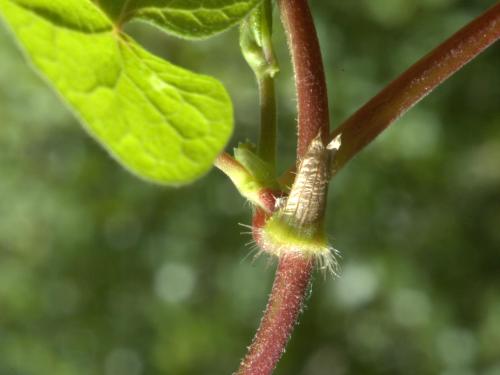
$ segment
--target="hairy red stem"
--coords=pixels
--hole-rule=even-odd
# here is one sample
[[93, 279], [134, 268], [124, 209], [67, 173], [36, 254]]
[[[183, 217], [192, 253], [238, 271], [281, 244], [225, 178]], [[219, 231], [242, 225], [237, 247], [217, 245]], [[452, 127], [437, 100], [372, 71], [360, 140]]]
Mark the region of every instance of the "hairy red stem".
[[[331, 139], [342, 132], [342, 146], [335, 157], [337, 171], [381, 132], [454, 73], [500, 38], [500, 4], [496, 4], [482, 15], [474, 20], [411, 67], [362, 107], [331, 134]], [[270, 374], [275, 366], [284, 348], [302, 307], [310, 281], [312, 266], [306, 259], [290, 260], [285, 257], [280, 260], [269, 302], [260, 327], [247, 355], [242, 363], [238, 374]], [[326, 90], [323, 79], [311, 78], [315, 73], [323, 77], [323, 72], [319, 50], [308, 53], [304, 46], [315, 49], [317, 41], [306, 0], [278, 0], [284, 24], [287, 30], [296, 76], [296, 83], [299, 108], [299, 127], [298, 154], [299, 158], [304, 154], [310, 142], [319, 131], [323, 134], [328, 128], [328, 110], [323, 102], [326, 98]], [[287, 289], [293, 286], [293, 292], [289, 295]], [[298, 35], [294, 33], [308, 33], [309, 35]]]
[[475, 19], [408, 69], [400, 76], [392, 82], [338, 127], [331, 135], [331, 139], [342, 132], [342, 146], [336, 156], [335, 161], [335, 170], [337, 171], [387, 127], [411, 108], [454, 73], [500, 38], [500, 4], [496, 4], [479, 17]]
[[292, 254], [284, 256], [280, 260], [267, 308], [260, 325], [259, 329], [246, 357], [239, 368], [238, 375], [264, 375], [272, 373], [283, 352], [303, 306], [304, 301], [311, 284], [312, 259]]
[[328, 139], [329, 125], [328, 99], [323, 64], [317, 34], [307, 0], [279, 0], [278, 3], [290, 50], [295, 74], [295, 81], [298, 105], [298, 131], [297, 154], [299, 159], [304, 155], [311, 141], [321, 132], [324, 141]]
[[[328, 100], [324, 72], [319, 43], [307, 0], [278, 0], [282, 22], [285, 29], [294, 67], [298, 106], [298, 125], [297, 164], [305, 154], [311, 141], [320, 133], [324, 142], [328, 139], [329, 127]], [[243, 360], [237, 373], [239, 375], [268, 375], [272, 373], [284, 350], [302, 309], [310, 287], [314, 261], [309, 257], [294, 253], [285, 255], [280, 257], [271, 294], [259, 328], [246, 356]], [[265, 215], [258, 210], [254, 216], [254, 237], [259, 244], [259, 228], [265, 223]]]

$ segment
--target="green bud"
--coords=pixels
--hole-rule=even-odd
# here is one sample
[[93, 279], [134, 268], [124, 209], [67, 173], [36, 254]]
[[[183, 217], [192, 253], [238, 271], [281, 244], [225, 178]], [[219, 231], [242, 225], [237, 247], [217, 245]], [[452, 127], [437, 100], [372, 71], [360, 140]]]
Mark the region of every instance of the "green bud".
[[279, 186], [273, 174], [273, 168], [271, 164], [263, 160], [256, 153], [255, 146], [247, 143], [241, 143], [238, 147], [234, 149], [235, 159], [246, 168], [259, 185], [274, 190], [279, 190]]
[[271, 41], [272, 25], [272, 12], [270, 0], [264, 0], [262, 4], [255, 9], [241, 24], [240, 31], [240, 46], [245, 59], [255, 73], [257, 77], [261, 78], [265, 76], [274, 77], [279, 70], [273, 50]]

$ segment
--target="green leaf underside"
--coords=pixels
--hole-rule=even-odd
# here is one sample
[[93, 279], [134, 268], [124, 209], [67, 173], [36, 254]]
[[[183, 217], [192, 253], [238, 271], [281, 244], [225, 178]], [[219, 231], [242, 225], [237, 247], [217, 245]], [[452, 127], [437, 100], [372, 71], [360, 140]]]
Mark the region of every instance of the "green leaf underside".
[[78, 116], [90, 134], [96, 138], [112, 155], [131, 171], [143, 178], [160, 183], [172, 185], [188, 183], [208, 171], [217, 155], [225, 145], [231, 133], [233, 124], [232, 105], [229, 97], [222, 84], [213, 78], [196, 74], [175, 66], [147, 52], [119, 30], [103, 11], [88, 0], [0, 0], [0, 13], [12, 30], [32, 63], [53, 85]]
[[220, 32], [234, 25], [247, 15], [261, 0], [95, 0], [107, 13], [109, 17], [119, 24], [131, 19], [137, 19], [149, 22], [171, 34], [191, 39], [198, 38], [204, 38]]

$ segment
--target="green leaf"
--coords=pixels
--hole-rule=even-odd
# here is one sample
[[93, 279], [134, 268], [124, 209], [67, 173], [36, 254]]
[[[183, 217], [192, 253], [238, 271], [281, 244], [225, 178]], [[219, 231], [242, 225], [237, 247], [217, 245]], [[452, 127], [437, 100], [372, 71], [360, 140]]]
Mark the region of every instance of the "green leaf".
[[225, 145], [232, 131], [233, 121], [231, 101], [222, 84], [212, 78], [196, 74], [175, 66], [145, 51], [116, 27], [105, 13], [88, 0], [0, 0], [0, 13], [17, 38], [28, 58], [56, 89], [82, 122], [89, 133], [94, 137], [118, 160], [131, 171], [143, 178], [163, 184], [176, 185], [190, 182], [209, 170], [215, 158]]
[[116, 23], [120, 24], [132, 19], [138, 19], [149, 22], [171, 34], [187, 38], [204, 38], [225, 30], [234, 25], [244, 18], [261, 0], [96, 0], [95, 2], [103, 8]]

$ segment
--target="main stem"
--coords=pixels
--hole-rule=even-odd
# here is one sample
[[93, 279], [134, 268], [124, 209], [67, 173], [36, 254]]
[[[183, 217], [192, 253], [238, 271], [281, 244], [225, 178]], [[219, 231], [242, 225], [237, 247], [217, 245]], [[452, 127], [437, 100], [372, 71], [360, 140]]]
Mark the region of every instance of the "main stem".
[[[342, 132], [342, 145], [336, 157], [337, 171], [341, 167], [389, 125], [464, 65], [500, 38], [500, 4], [496, 4], [479, 17], [463, 28], [409, 69], [361, 108], [332, 133], [331, 138]], [[278, 0], [283, 22], [286, 28], [294, 65], [299, 106], [298, 159], [304, 154], [312, 138], [321, 132], [324, 142], [326, 138], [324, 133], [328, 131], [328, 115], [326, 91], [318, 42], [306, 0]], [[242, 375], [266, 375], [272, 372], [282, 353], [299, 315], [311, 283], [312, 264], [306, 258], [286, 256], [280, 259], [268, 305], [259, 329], [237, 374]]]
[[237, 373], [239, 375], [266, 375], [272, 373], [283, 352], [295, 325], [311, 283], [312, 263], [310, 259], [291, 255], [283, 257], [280, 261], [277, 269], [275, 279], [266, 310], [254, 340]]
[[329, 122], [328, 97], [321, 53], [316, 31], [307, 0], [278, 0], [283, 25], [285, 29], [290, 50], [295, 74], [295, 81], [298, 104], [298, 127], [297, 162], [305, 154], [311, 141], [320, 133], [324, 142], [328, 140]]
[[[342, 145], [335, 157], [334, 171], [338, 172], [345, 164], [374, 139], [386, 128], [393, 123], [427, 95], [482, 52], [500, 39], [500, 3], [494, 5], [457, 32], [413, 65], [370, 100], [332, 132], [329, 139], [334, 139], [338, 134], [342, 134]], [[283, 184], [289, 184], [294, 180], [293, 168], [285, 173], [280, 179]]]
[[[307, 0], [278, 0], [281, 18], [285, 29], [294, 67], [298, 106], [298, 126], [297, 163], [301, 160], [313, 139], [320, 133], [324, 142], [328, 140], [329, 126], [328, 100], [323, 66], [318, 39]], [[237, 373], [239, 375], [267, 375], [272, 373], [283, 352], [301, 312], [306, 298], [310, 289], [313, 266], [312, 258], [294, 253], [285, 255], [280, 258], [268, 304], [259, 328], [246, 356], [243, 360]]]

